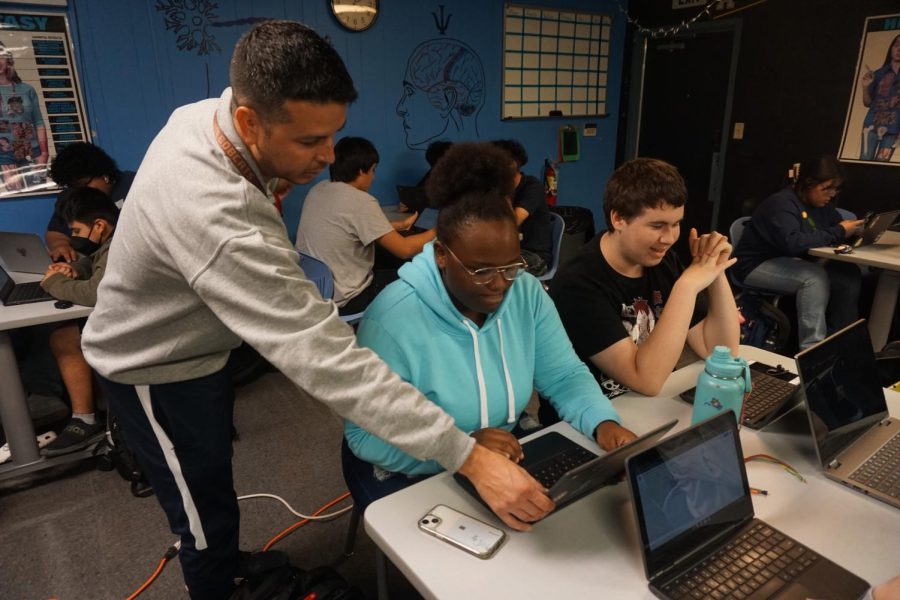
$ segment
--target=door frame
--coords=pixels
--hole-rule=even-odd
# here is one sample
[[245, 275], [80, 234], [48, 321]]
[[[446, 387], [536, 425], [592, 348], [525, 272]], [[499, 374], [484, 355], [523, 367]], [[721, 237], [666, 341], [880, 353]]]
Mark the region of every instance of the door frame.
[[[741, 39], [741, 18], [692, 24], [691, 28], [670, 38], [673, 42], [705, 33], [732, 32], [732, 50], [719, 150], [713, 157], [714, 164], [710, 171], [709, 193], [706, 201], [712, 203], [710, 230], [717, 229], [721, 203], [722, 185], [724, 177], [726, 152], [731, 132], [732, 107]], [[629, 89], [628, 114], [624, 160], [637, 158], [638, 143], [641, 131], [641, 114], [645, 84], [647, 48], [650, 37], [646, 33], [636, 32], [632, 44], [632, 57], [630, 73], [631, 84]]]

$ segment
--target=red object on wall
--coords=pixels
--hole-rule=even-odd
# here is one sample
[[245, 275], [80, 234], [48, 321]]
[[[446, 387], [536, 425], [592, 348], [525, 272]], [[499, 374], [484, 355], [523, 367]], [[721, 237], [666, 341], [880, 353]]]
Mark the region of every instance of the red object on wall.
[[545, 159], [544, 168], [544, 185], [547, 204], [551, 206], [555, 205], [557, 200], [558, 180], [556, 167], [554, 162], [550, 161], [549, 159]]

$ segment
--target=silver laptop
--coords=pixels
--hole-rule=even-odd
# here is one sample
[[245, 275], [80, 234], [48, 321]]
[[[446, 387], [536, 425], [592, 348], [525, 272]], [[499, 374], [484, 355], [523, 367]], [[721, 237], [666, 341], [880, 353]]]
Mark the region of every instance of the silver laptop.
[[890, 417], [883, 389], [880, 385], [874, 353], [865, 320], [860, 320], [795, 356], [806, 402], [806, 408], [818, 457], [825, 475], [849, 487], [900, 508], [900, 421]]
[[44, 274], [51, 261], [49, 253], [38, 235], [30, 233], [6, 232], [0, 232], [0, 258], [9, 271]]
[[891, 226], [900, 214], [900, 210], [895, 210], [882, 213], [874, 214], [867, 217], [862, 232], [849, 243], [855, 247], [868, 245], [876, 243]]

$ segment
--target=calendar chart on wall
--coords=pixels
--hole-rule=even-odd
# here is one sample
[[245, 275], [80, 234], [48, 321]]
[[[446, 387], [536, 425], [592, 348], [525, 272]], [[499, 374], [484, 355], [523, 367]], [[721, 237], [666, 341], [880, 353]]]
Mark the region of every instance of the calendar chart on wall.
[[557, 116], [597, 116], [606, 114], [607, 88], [612, 17], [604, 13], [560, 10], [506, 3], [504, 23], [504, 53], [503, 118], [527, 118]]

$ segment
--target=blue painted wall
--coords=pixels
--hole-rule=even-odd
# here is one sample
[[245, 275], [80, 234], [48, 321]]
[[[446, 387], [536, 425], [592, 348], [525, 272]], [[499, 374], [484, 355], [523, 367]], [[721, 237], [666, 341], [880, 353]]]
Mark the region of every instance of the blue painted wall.
[[[212, 3], [202, 0], [184, 3], [198, 7], [190, 11], [160, 11], [156, 5], [182, 4], [181, 0], [71, 0], [67, 11], [75, 42], [81, 80], [94, 141], [116, 159], [122, 169], [137, 169], [150, 141], [177, 106], [218, 94], [227, 84], [227, 66], [233, 46], [253, 18], [285, 18], [303, 21], [330, 38], [344, 59], [361, 95], [350, 109], [344, 134], [367, 137], [375, 143], [382, 159], [371, 192], [385, 204], [395, 203], [394, 185], [415, 183], [427, 168], [423, 151], [408, 149], [397, 109], [408, 57], [419, 42], [439, 36], [432, 12], [439, 13], [439, 4], [414, 0], [393, 0], [381, 2], [381, 14], [372, 29], [358, 34], [342, 30], [331, 15], [328, 0], [284, 2], [276, 0], [218, 0], [216, 9], [203, 10]], [[544, 158], [556, 158], [558, 130], [561, 125], [575, 125], [581, 133], [584, 122], [598, 123], [597, 137], [581, 139], [581, 161], [560, 165], [559, 204], [585, 206], [594, 211], [598, 226], [602, 226], [601, 202], [603, 185], [614, 167], [625, 23], [616, 0], [540, 0], [538, 6], [603, 11], [613, 16], [606, 118], [501, 121], [503, 1], [497, 0], [443, 0], [444, 15], [452, 15], [446, 35], [465, 42], [478, 54], [484, 67], [486, 98], [478, 117], [478, 139], [517, 138], [525, 145], [531, 158], [524, 171], [539, 177]], [[33, 197], [0, 201], [0, 229], [42, 233], [53, 205], [53, 197]], [[285, 219], [289, 232], [294, 235], [307, 185], [294, 190], [285, 202]], [[205, 43], [205, 48], [179, 49], [179, 34], [187, 33], [189, 23], [200, 25], [180, 42]], [[166, 17], [185, 26], [179, 33], [165, 28]]]

